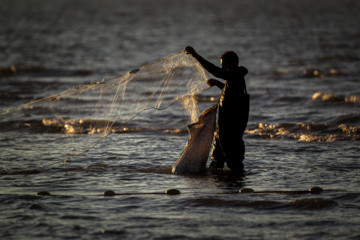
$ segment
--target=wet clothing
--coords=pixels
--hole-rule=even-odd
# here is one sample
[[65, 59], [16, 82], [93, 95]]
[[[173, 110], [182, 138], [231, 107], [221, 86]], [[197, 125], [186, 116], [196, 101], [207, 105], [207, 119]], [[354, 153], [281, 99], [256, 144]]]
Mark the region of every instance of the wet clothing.
[[213, 147], [211, 168], [223, 168], [225, 162], [232, 171], [239, 172], [243, 171], [243, 162], [245, 151], [244, 141], [242, 139], [245, 130], [247, 125], [249, 114], [249, 102], [250, 98], [246, 90], [246, 86], [244, 76], [249, 72], [246, 68], [241, 66], [233, 70], [228, 71], [218, 67], [210, 63], [199, 56], [195, 57], [203, 66], [207, 71], [216, 77], [226, 80], [226, 82], [221, 93], [219, 105], [217, 127], [215, 135], [215, 139]]
[[[245, 146], [242, 137], [247, 125], [249, 113], [249, 94], [245, 94], [239, 95], [233, 101], [229, 102], [220, 100], [217, 126], [212, 155], [212, 161], [211, 168], [223, 168], [225, 161], [230, 169], [237, 172], [242, 171], [244, 167], [242, 162], [245, 154]], [[223, 89], [222, 96], [224, 93]]]

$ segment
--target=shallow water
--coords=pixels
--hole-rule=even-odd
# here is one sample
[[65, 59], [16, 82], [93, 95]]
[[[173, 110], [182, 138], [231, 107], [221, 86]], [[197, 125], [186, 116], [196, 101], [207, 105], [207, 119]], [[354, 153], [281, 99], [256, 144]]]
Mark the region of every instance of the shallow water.
[[[90, 151], [66, 162], [59, 161], [58, 156], [74, 147], [65, 133], [45, 131], [40, 116], [37, 122], [26, 125], [28, 116], [18, 119], [23, 125], [16, 131], [6, 131], [2, 127], [0, 137], [1, 172], [0, 179], [1, 239], [101, 239], [358, 239], [360, 216], [359, 164], [360, 116], [359, 64], [360, 60], [359, 38], [360, 8], [358, 1], [274, 1], [199, 1], [64, 1], [58, 2], [40, 1], [1, 0], [0, 56], [0, 111], [43, 97], [56, 94], [76, 85], [99, 81], [105, 76], [118, 75], [158, 60], [191, 45], [202, 55], [216, 64], [223, 50], [231, 49], [239, 54], [241, 64], [250, 69], [246, 78], [248, 90], [251, 95], [250, 119], [244, 138], [246, 146], [245, 177], [233, 175], [228, 172], [208, 172], [198, 175], [171, 175], [171, 168], [185, 146], [187, 139], [186, 123], [176, 105], [165, 114], [148, 112], [131, 122], [127, 129], [110, 135]], [[199, 103], [201, 110], [213, 103], [219, 93], [215, 88], [199, 95]], [[74, 134], [73, 139], [81, 139], [85, 145], [97, 138], [97, 134]], [[315, 186], [325, 189], [321, 194], [291, 193], [285, 191], [303, 191]], [[177, 127], [166, 129], [160, 127], [162, 122], [175, 122]], [[257, 193], [238, 194], [239, 188], [253, 188]], [[174, 188], [180, 190], [181, 195], [165, 195], [165, 191]], [[102, 195], [105, 190], [111, 190], [120, 195], [110, 197]], [[42, 143], [41, 150], [29, 147], [32, 142]], [[36, 196], [39, 191], [48, 191], [52, 196]], [[263, 191], [283, 191], [276, 193], [258, 193]], [[84, 106], [92, 107], [90, 100]]]

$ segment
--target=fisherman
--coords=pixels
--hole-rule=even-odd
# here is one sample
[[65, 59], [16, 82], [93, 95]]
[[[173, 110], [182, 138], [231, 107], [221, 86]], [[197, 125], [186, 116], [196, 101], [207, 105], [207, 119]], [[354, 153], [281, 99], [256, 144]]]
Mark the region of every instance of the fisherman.
[[210, 168], [213, 169], [223, 169], [225, 161], [230, 170], [237, 173], [243, 173], [244, 169], [243, 160], [244, 160], [245, 148], [244, 142], [242, 138], [248, 121], [249, 111], [249, 96], [246, 89], [246, 85], [244, 77], [249, 71], [243, 66], [238, 67], [239, 59], [237, 54], [232, 51], [227, 51], [222, 54], [220, 58], [221, 64], [221, 68], [214, 65], [199, 55], [192, 47], [189, 46], [185, 48], [185, 52], [193, 56], [209, 73], [218, 78], [226, 80], [226, 84], [214, 79], [208, 79], [207, 82], [209, 86], [216, 86], [223, 91], [222, 92], [220, 97], [218, 117], [214, 143], [212, 152]]

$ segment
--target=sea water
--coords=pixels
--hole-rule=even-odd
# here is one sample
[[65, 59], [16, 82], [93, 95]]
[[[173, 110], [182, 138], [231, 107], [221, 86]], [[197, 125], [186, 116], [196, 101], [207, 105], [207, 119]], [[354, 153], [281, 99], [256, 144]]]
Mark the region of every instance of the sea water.
[[[143, 128], [143, 122], [134, 120], [133, 124], [143, 130], [111, 135], [90, 151], [66, 162], [41, 170], [43, 162], [33, 161], [45, 154], [48, 161], [55, 161], [57, 156], [71, 147], [62, 142], [64, 135], [22, 131], [0, 133], [1, 174], [0, 179], [0, 239], [240, 239], [358, 239], [360, 235], [360, 178], [359, 169], [360, 111], [359, 68], [360, 56], [359, 41], [360, 5], [358, 1], [218, 1], [42, 1], [1, 0], [0, 54], [0, 107], [1, 111], [26, 103], [34, 99], [56, 94], [76, 85], [99, 81], [105, 76], [117, 75], [153, 62], [191, 45], [204, 57], [218, 65], [221, 52], [231, 49], [238, 53], [241, 64], [249, 69], [246, 80], [251, 99], [249, 123], [244, 137], [246, 152], [244, 163], [246, 172], [244, 177], [233, 175], [228, 172], [207, 172], [203, 174], [171, 175], [171, 167], [180, 155], [187, 141], [186, 122], [163, 114], [153, 121], [174, 121], [182, 123], [178, 131], [166, 131], [156, 128]], [[201, 109], [214, 102], [220, 92], [214, 88], [198, 97]], [[29, 148], [24, 155], [17, 154], [20, 147], [25, 148], [32, 141], [45, 142], [42, 152]], [[319, 194], [285, 194], [284, 191], [303, 191], [316, 186], [325, 190]], [[9, 174], [6, 169], [24, 166], [40, 170]], [[239, 188], [253, 188], [256, 193], [238, 194]], [[167, 189], [179, 189], [181, 195], [164, 195]], [[105, 190], [111, 190], [120, 195], [110, 197], [102, 195]], [[36, 196], [39, 191], [48, 191], [52, 196]], [[278, 194], [263, 191], [283, 191]], [[30, 160], [34, 166], [26, 166]]]

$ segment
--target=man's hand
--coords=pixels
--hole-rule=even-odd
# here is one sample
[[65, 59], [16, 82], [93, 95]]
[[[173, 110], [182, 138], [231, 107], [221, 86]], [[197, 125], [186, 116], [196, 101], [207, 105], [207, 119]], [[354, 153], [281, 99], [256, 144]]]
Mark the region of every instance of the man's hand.
[[193, 56], [197, 53], [196, 52], [191, 46], [187, 46], [185, 49], [186, 54], [189, 54]]
[[224, 88], [225, 84], [217, 80], [213, 79], [209, 79], [206, 81], [209, 86], [211, 87], [216, 86], [220, 89], [222, 90]]
[[216, 85], [217, 80], [211, 79], [209, 79], [205, 82], [211, 87], [214, 87], [212, 86]]

